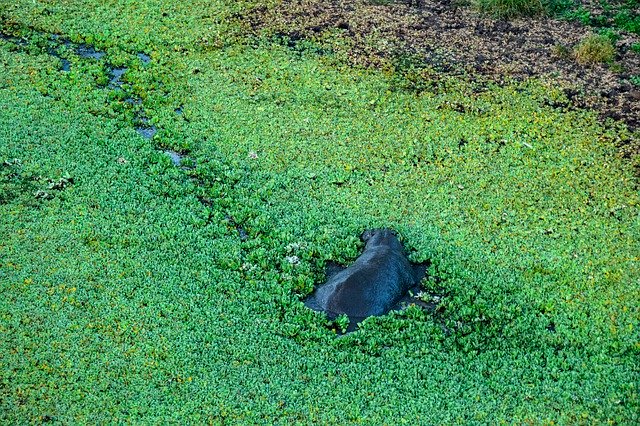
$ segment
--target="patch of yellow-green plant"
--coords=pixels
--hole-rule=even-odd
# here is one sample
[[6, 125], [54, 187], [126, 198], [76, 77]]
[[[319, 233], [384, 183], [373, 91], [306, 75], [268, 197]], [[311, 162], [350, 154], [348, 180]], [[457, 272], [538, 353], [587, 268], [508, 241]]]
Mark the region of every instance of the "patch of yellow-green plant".
[[608, 63], [612, 62], [615, 56], [615, 48], [610, 38], [605, 35], [593, 34], [586, 37], [575, 46], [574, 50], [574, 54], [577, 62], [581, 64], [585, 64]]

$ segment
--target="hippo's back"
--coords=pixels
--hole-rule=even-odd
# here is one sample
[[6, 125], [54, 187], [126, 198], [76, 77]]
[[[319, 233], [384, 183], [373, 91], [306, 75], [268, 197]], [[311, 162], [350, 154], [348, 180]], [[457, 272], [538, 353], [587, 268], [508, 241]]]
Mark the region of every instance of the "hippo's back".
[[327, 297], [326, 310], [331, 313], [337, 315], [343, 313], [352, 318], [361, 318], [382, 315], [389, 311], [415, 282], [412, 269], [410, 264], [402, 252], [385, 246], [377, 246], [364, 253], [354, 264], [335, 276], [327, 283], [327, 287], [332, 289], [331, 294]]

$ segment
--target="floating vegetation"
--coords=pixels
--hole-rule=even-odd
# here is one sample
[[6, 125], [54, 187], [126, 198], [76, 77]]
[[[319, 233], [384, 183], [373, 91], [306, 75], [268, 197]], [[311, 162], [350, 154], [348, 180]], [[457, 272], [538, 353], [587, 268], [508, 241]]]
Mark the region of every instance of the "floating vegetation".
[[[382, 72], [335, 66], [329, 51], [320, 56], [309, 50], [239, 36], [238, 15], [249, 5], [212, 0], [186, 6], [166, 1], [117, 2], [119, 7], [99, 7], [91, 0], [39, 3], [16, 0], [2, 13], [2, 25], [22, 25], [26, 46], [0, 40], [0, 181], [0, 331], [0, 417], [7, 423], [141, 423], [174, 421], [221, 424], [305, 423], [336, 424], [637, 423], [639, 249], [638, 194], [632, 168], [616, 154], [615, 144], [631, 137], [624, 128], [601, 126], [593, 113], [556, 107], [568, 101], [561, 91], [536, 81], [477, 89], [464, 81], [449, 79], [443, 91], [403, 89], [389, 69]], [[355, 333], [340, 335], [351, 323], [346, 315], [330, 319], [303, 306], [317, 283], [326, 281], [328, 261], [350, 266], [363, 251], [362, 229], [397, 229], [409, 263], [426, 263], [426, 277], [403, 309], [364, 319]], [[78, 44], [102, 46], [108, 54], [98, 59], [76, 55]], [[71, 72], [63, 73], [46, 49], [52, 47], [71, 62]], [[109, 85], [111, 70], [126, 68], [119, 91]], [[150, 52], [160, 60], [145, 65], [137, 52]], [[62, 32], [53, 44], [47, 32]]]

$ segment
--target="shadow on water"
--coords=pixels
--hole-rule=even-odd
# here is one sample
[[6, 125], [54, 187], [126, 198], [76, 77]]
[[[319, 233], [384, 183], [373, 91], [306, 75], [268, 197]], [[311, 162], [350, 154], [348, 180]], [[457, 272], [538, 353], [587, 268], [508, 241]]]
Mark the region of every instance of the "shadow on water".
[[60, 68], [61, 71], [65, 72], [69, 72], [71, 67], [71, 64], [69, 60], [61, 56], [55, 49], [51, 48], [49, 48], [47, 52], [50, 55], [57, 58], [60, 62], [61, 63]]
[[71, 67], [71, 65], [70, 61], [64, 58], [59, 58], [61, 62], [61, 71], [65, 72], [69, 72]]
[[11, 43], [21, 47], [24, 47], [28, 45], [28, 40], [21, 38], [13, 36], [0, 32], [0, 40], [3, 40]]
[[[41, 36], [45, 36], [48, 41], [44, 49], [47, 54], [56, 58], [60, 61], [60, 71], [67, 72], [71, 71], [72, 63], [69, 57], [75, 55], [81, 58], [99, 61], [106, 57], [107, 53], [87, 43], [76, 44], [59, 34], [37, 33]], [[124, 99], [124, 103], [135, 107], [134, 116], [137, 123], [135, 129], [144, 139], [151, 139], [157, 134], [158, 130], [156, 126], [152, 125], [142, 109], [138, 107], [143, 103], [141, 98], [134, 94], [128, 94], [129, 96]], [[109, 76], [109, 82], [106, 87], [111, 90], [123, 90], [123, 76], [129, 71], [129, 67], [115, 66], [107, 62], [105, 66]], [[25, 48], [31, 45], [30, 39], [26, 37], [19, 37], [0, 31], [0, 40], [10, 43], [19, 48]], [[186, 168], [193, 167], [194, 162], [190, 160], [185, 166], [185, 156], [178, 152], [170, 150], [163, 151], [171, 160], [175, 166]], [[152, 59], [148, 53], [138, 52], [136, 56], [143, 66], [149, 65]], [[231, 219], [242, 240], [248, 239], [248, 235], [241, 226]], [[177, 115], [183, 115], [183, 106], [181, 105], [173, 111]]]

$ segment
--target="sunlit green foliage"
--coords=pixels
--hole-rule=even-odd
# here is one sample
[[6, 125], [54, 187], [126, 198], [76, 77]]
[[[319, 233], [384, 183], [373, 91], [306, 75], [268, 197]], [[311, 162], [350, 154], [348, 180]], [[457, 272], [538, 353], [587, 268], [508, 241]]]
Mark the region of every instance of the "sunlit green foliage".
[[[566, 101], [556, 90], [534, 82], [481, 91], [453, 78], [407, 91], [395, 75], [338, 68], [312, 49], [293, 52], [283, 46], [244, 40], [228, 18], [244, 5], [204, 2], [179, 7], [165, 1], [70, 1], [55, 5], [18, 0], [4, 6], [3, 25], [30, 42], [22, 47], [0, 40], [0, 298], [0, 418], [6, 422], [96, 422], [103, 421], [272, 423], [276, 422], [449, 424], [456, 423], [633, 423], [638, 421], [639, 216], [637, 191], [630, 166], [616, 156], [615, 144], [630, 137], [623, 128], [603, 128], [592, 114], [546, 107]], [[322, 315], [307, 310], [300, 301], [322, 277], [325, 260], [349, 262], [359, 254], [361, 230], [381, 225], [398, 229], [413, 260], [433, 262], [426, 288], [445, 295], [435, 316], [415, 308], [366, 321], [358, 332], [338, 338]], [[46, 53], [45, 33], [60, 33], [77, 42], [93, 42], [108, 52], [102, 61], [79, 58], [69, 50], [70, 72], [60, 71], [60, 60]], [[134, 130], [139, 107], [159, 130], [153, 140], [142, 139]], [[108, 87], [108, 64], [128, 65], [121, 92]], [[175, 167], [159, 147], [183, 151], [190, 159], [185, 168]], [[140, 50], [151, 54], [152, 62], [143, 66], [135, 57]], [[173, 21], [161, 26], [163, 9]], [[140, 106], [126, 102], [129, 96], [141, 99]], [[301, 260], [294, 265], [285, 259], [294, 254]], [[223, 42], [204, 45], [200, 37]], [[238, 225], [249, 235], [241, 240]]]
[[567, 19], [579, 21], [583, 24], [603, 29], [611, 29], [627, 31], [631, 33], [640, 34], [640, 13], [639, 5], [637, 0], [602, 0], [596, 3], [591, 3], [589, 8], [585, 7], [585, 3], [577, 0], [560, 0], [556, 9], [558, 16]]
[[522, 16], [533, 16], [542, 14], [547, 11], [547, 6], [545, 1], [541, 0], [474, 0], [473, 4], [482, 12], [497, 18], [508, 18]]

